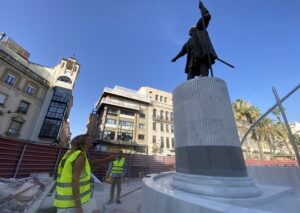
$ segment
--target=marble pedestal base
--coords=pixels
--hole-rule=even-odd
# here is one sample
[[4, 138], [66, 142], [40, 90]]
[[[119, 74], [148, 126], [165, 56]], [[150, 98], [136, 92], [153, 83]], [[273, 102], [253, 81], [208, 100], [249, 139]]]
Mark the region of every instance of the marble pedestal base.
[[243, 198], [254, 197], [260, 195], [261, 191], [257, 188], [252, 178], [246, 177], [219, 177], [196, 175], [190, 175], [178, 173], [174, 173], [170, 185], [176, 189], [190, 193], [192, 193], [217, 197], [232, 198]]
[[[273, 211], [281, 206], [283, 201], [279, 201], [279, 199], [283, 198], [287, 199], [291, 192], [291, 187], [282, 187], [276, 186], [258, 185], [258, 187], [262, 193], [258, 196], [249, 198], [226, 198], [211, 196], [207, 196], [193, 193], [189, 193], [185, 191], [178, 190], [171, 185], [173, 178], [177, 176], [175, 173], [170, 172], [170, 173], [155, 174], [143, 179], [144, 184], [143, 189], [143, 196], [141, 208], [141, 213], [181, 213], [185, 212], [192, 213], [236, 213], [234, 212], [252, 213], [284, 212], [285, 211]], [[296, 213], [299, 209], [298, 205], [296, 209], [288, 209], [286, 212]], [[271, 206], [264, 207], [262, 206], [269, 204]], [[295, 198], [293, 202], [297, 203]]]

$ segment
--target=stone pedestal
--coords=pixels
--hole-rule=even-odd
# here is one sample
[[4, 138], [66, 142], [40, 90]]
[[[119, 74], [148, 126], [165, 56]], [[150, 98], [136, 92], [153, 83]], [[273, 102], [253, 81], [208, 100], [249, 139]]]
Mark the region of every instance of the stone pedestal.
[[256, 188], [254, 183], [248, 176], [236, 127], [233, 113], [227, 87], [224, 81], [218, 78], [202, 77], [190, 80], [178, 86], [173, 93], [174, 115], [174, 122], [176, 153], [176, 170], [171, 185], [177, 189], [189, 192], [213, 196], [228, 197], [250, 197], [259, 195], [260, 191]]

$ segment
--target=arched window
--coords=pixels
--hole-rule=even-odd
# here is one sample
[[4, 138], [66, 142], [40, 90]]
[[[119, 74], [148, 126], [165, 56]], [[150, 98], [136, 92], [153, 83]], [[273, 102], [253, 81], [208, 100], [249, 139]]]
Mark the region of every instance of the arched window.
[[56, 80], [64, 82], [69, 83], [71, 84], [72, 82], [70, 78], [66, 76], [61, 76]]

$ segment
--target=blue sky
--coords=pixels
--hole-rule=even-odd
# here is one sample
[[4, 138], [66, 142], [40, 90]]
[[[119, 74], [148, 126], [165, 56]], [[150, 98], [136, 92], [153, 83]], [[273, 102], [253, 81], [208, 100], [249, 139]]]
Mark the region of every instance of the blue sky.
[[[47, 1], [33, 0], [2, 0], [1, 5], [0, 30], [6, 33], [31, 53], [30, 60], [43, 65], [52, 67], [56, 65], [61, 57], [68, 57], [74, 54], [81, 65], [81, 71], [74, 92], [74, 104], [70, 116], [71, 130], [74, 136], [85, 131], [85, 127], [87, 119], [102, 91], [105, 86], [111, 87], [118, 85], [138, 90], [141, 86], [148, 86], [171, 92], [175, 87], [186, 79], [184, 72], [185, 58], [181, 58], [174, 64], [169, 61], [175, 56], [188, 38], [188, 30], [199, 19], [198, 0], [154, 0], [150, 1], [138, 0], [117, 1], [113, 0], [60, 1], [56, 0]], [[300, 83], [300, 76], [299, 72], [300, 64], [300, 0], [283, 0], [245, 0], [241, 1], [233, 0], [205, 0], [205, 4], [213, 16], [208, 31], [215, 48], [219, 57], [235, 65], [237, 69], [233, 70], [221, 64], [215, 64], [214, 69], [215, 76], [224, 79], [227, 83], [232, 101], [241, 98], [246, 100], [258, 107], [264, 112], [276, 102], [272, 92], [272, 86], [276, 87], [280, 96], [284, 95]], [[287, 110], [287, 116], [290, 121], [300, 121], [300, 90], [283, 104]]]

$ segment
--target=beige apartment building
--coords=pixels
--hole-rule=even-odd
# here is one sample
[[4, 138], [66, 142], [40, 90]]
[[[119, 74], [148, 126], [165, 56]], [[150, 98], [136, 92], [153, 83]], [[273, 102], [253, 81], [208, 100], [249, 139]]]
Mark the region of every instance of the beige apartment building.
[[51, 144], [58, 144], [63, 147], [66, 146], [70, 138], [70, 131], [68, 118], [73, 102], [72, 92], [79, 73], [80, 66], [75, 58], [63, 59], [54, 67], [46, 67], [29, 61], [30, 53], [23, 48], [10, 38], [1, 36], [0, 45], [0, 135], [3, 137], [11, 137], [38, 143]]
[[121, 149], [126, 152], [156, 155], [174, 155], [174, 142], [173, 125], [172, 94], [149, 87], [141, 87], [138, 91], [118, 86], [112, 88], [105, 88], [100, 98], [96, 103], [95, 110], [90, 116], [87, 126], [87, 131], [93, 138], [97, 150], [105, 152], [116, 152]]
[[149, 98], [151, 102], [151, 105], [149, 105], [149, 109], [150, 115], [148, 121], [148, 126], [150, 127], [148, 130], [148, 139], [149, 137], [148, 145], [149, 155], [161, 155], [165, 156], [170, 155], [175, 155], [175, 142], [174, 137], [173, 114], [173, 105], [172, 94], [164, 91], [149, 87], [140, 87], [139, 92]]

